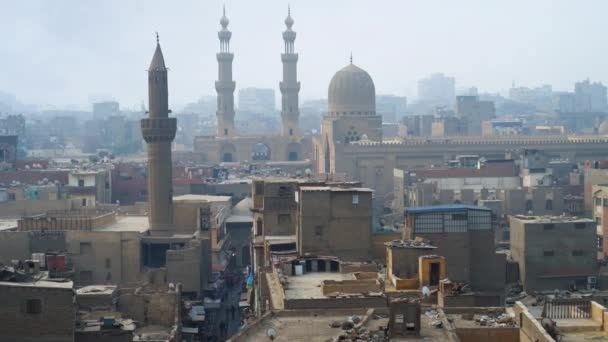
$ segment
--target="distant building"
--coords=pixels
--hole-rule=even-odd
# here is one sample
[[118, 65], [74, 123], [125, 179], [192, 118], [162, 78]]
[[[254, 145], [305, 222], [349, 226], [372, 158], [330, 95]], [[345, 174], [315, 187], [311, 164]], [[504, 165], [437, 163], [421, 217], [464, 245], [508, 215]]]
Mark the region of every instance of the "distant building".
[[397, 122], [400, 118], [406, 114], [407, 104], [407, 98], [405, 97], [393, 95], [376, 95], [376, 101], [377, 113], [382, 116], [384, 123], [393, 122]]
[[519, 274], [526, 292], [560, 289], [567, 289], [575, 286], [580, 289], [595, 285], [598, 272], [596, 256], [596, 226], [593, 220], [582, 218], [572, 218], [552, 216], [511, 216], [510, 221], [510, 240], [511, 256], [519, 265]]
[[100, 170], [96, 171], [92, 170], [77, 170], [70, 172], [68, 178], [68, 188], [67, 188], [75, 208], [82, 207], [95, 207], [97, 203], [111, 203], [112, 195], [112, 191], [111, 172], [108, 170]]
[[240, 111], [244, 111], [256, 113], [271, 113], [276, 111], [275, 104], [275, 92], [273, 89], [257, 88], [251, 87], [247, 88], [239, 89], [239, 100], [238, 102]]
[[606, 111], [608, 107], [607, 100], [607, 88], [600, 82], [590, 82], [588, 78], [587, 80], [575, 83], [575, 91], [574, 93], [577, 112], [599, 112]]
[[466, 128], [466, 135], [473, 136], [478, 136], [482, 135], [483, 122], [487, 122], [495, 118], [495, 110], [494, 103], [490, 101], [480, 101], [477, 96], [457, 96], [456, 113], [457, 117], [464, 121], [464, 125]]
[[120, 114], [120, 106], [118, 102], [112, 101], [105, 102], [93, 103], [93, 119], [103, 119]]
[[539, 110], [551, 110], [553, 105], [553, 93], [551, 85], [544, 85], [539, 87], [534, 88], [522, 87], [512, 87], [509, 91], [509, 98], [514, 101], [521, 103], [530, 105], [534, 107]]
[[597, 229], [598, 253], [598, 259], [602, 259], [608, 256], [608, 239], [605, 238], [608, 237], [608, 184], [592, 185], [593, 218], [596, 222]]
[[440, 105], [453, 105], [455, 98], [455, 81], [453, 77], [447, 77], [441, 73], [436, 73], [418, 81], [418, 101], [431, 102]]
[[16, 165], [17, 155], [17, 149], [18, 137], [14, 135], [6, 135], [4, 136], [0, 136], [0, 170], [14, 169]]

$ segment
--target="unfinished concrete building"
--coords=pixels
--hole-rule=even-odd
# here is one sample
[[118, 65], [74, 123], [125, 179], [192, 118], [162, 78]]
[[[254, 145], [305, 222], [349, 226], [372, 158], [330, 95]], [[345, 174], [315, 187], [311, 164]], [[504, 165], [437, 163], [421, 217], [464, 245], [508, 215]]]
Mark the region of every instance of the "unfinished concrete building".
[[366, 188], [355, 188], [331, 186], [301, 186], [298, 193], [298, 214], [297, 237], [298, 254], [303, 255], [321, 255], [334, 256], [346, 261], [365, 261], [371, 259], [372, 240], [371, 235], [372, 230], [373, 190]]
[[437, 248], [435, 253], [445, 257], [447, 265], [447, 275], [449, 279], [468, 284], [472, 290], [484, 293], [495, 298], [493, 305], [501, 305], [504, 298], [505, 272], [505, 254], [497, 254], [495, 250], [491, 210], [487, 208], [467, 205], [444, 205], [427, 207], [411, 208], [406, 210], [404, 238], [410, 240], [417, 238], [422, 238]]
[[529, 292], [534, 291], [595, 287], [597, 283], [598, 267], [596, 256], [596, 226], [593, 220], [581, 218], [538, 216], [510, 216], [510, 222], [511, 256], [519, 265], [520, 278], [525, 290]]

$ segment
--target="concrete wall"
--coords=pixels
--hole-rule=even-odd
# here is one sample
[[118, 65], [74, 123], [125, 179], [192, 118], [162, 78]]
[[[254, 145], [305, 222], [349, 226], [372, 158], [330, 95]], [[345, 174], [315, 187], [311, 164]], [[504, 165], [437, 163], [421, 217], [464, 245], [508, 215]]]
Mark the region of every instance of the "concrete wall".
[[[307, 253], [322, 255], [336, 256], [346, 261], [365, 261], [371, 258], [372, 239], [371, 235], [372, 221], [372, 193], [361, 191], [300, 191], [299, 221], [297, 234], [299, 254], [303, 255]], [[358, 203], [353, 205], [353, 196], [358, 196]]]
[[21, 260], [30, 259], [31, 257], [30, 245], [28, 232], [0, 232], [0, 252], [0, 263], [10, 265], [11, 260]]
[[372, 258], [375, 260], [380, 260], [381, 262], [386, 264], [387, 260], [386, 259], [386, 247], [385, 243], [397, 239], [401, 239], [402, 235], [401, 231], [391, 233], [372, 233]]
[[520, 333], [518, 328], [501, 327], [495, 328], [485, 328], [456, 328], [456, 333], [461, 342], [485, 342], [489, 341], [496, 342], [518, 342], [520, 341], [519, 337]]
[[[585, 228], [577, 228], [576, 222], [554, 221], [552, 229], [545, 229], [545, 225], [551, 222], [540, 222], [529, 220], [522, 220], [511, 216], [510, 222], [512, 258], [518, 262], [520, 275], [524, 288], [528, 292], [532, 291], [556, 289], [566, 289], [576, 281], [585, 282], [587, 276], [596, 275], [598, 271], [596, 257], [596, 224], [592, 220], [577, 222], [582, 224]], [[583, 255], [573, 255], [573, 251], [582, 251]], [[554, 255], [545, 255], [551, 251]]]
[[74, 281], [79, 285], [104, 284], [124, 284], [136, 282], [139, 278], [141, 260], [141, 251], [140, 236], [138, 232], [98, 231], [67, 231], [66, 236], [69, 255], [75, 269]]
[[329, 298], [307, 299], [286, 299], [284, 302], [284, 308], [287, 310], [314, 309], [328, 309], [351, 308], [383, 308], [388, 306], [387, 301], [385, 297], [365, 297], [361, 298]]
[[334, 293], [344, 293], [351, 294], [360, 293], [364, 294], [370, 292], [378, 292], [382, 291], [379, 281], [375, 279], [365, 279], [361, 280], [345, 280], [341, 281], [327, 280], [322, 281], [322, 292], [324, 296]]
[[519, 342], [556, 342], [551, 336], [549, 336], [545, 330], [537, 320], [530, 314], [525, 306], [521, 302], [517, 302], [513, 308], [515, 315], [515, 319], [519, 326]]
[[[13, 342], [17, 341], [24, 342], [36, 341], [47, 342], [73, 342], [75, 313], [74, 300], [74, 293], [72, 289], [56, 289], [32, 287], [0, 286], [0, 327], [0, 342]], [[26, 314], [26, 301], [30, 299], [40, 299], [42, 304], [42, 310], [40, 314]]]
[[176, 250], [168, 250], [166, 254], [167, 282], [177, 283], [181, 283], [183, 292], [195, 293], [197, 297], [201, 295], [202, 291], [210, 280], [211, 276], [211, 244], [209, 239], [202, 239], [204, 240], [191, 241], [187, 246], [182, 249]]
[[134, 293], [125, 293], [120, 295], [117, 306], [117, 310], [129, 317], [140, 322], [144, 325], [150, 325], [173, 326], [175, 323], [176, 308], [178, 295], [174, 293], [159, 292], [143, 293], [136, 294]]

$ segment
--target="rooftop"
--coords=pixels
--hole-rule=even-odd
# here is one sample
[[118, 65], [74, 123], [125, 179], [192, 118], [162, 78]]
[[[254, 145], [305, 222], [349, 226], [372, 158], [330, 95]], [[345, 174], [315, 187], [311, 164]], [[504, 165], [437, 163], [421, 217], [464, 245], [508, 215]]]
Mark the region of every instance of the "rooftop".
[[424, 242], [425, 241], [411, 240], [392, 240], [394, 241], [386, 242], [385, 245], [387, 246], [401, 248], [415, 248], [434, 249], [438, 247], [436, 247], [431, 245]]
[[374, 190], [369, 188], [353, 187], [345, 187], [325, 186], [304, 186], [300, 187], [301, 192], [302, 191], [323, 191], [346, 192], [373, 192]]
[[472, 205], [454, 204], [445, 204], [447, 205], [428, 206], [418, 207], [406, 208], [406, 213], [419, 214], [425, 213], [444, 212], [457, 212], [471, 210], [491, 211], [491, 209], [486, 207], [476, 206]]
[[322, 282], [326, 280], [340, 281], [347, 280], [356, 280], [354, 274], [350, 273], [324, 272], [312, 272], [297, 276], [291, 276], [287, 278], [287, 283], [284, 287], [285, 297], [287, 299], [312, 299], [327, 298], [322, 292]]
[[18, 282], [8, 282], [4, 281], [0, 282], [0, 286], [13, 287], [25, 287], [35, 288], [58, 289], [68, 289], [72, 290], [74, 286], [73, 281], [60, 281], [38, 280], [32, 280], [34, 281]]
[[149, 229], [149, 221], [147, 216], [116, 216], [116, 221], [106, 226], [100, 227], [93, 230], [95, 231], [125, 231], [144, 232]]
[[551, 223], [570, 222], [591, 223], [596, 222], [587, 218], [582, 217], [570, 216], [534, 216], [518, 215], [512, 216], [512, 217], [527, 223]]
[[200, 202], [204, 201], [209, 202], [228, 202], [231, 200], [231, 196], [221, 196], [207, 195], [189, 194], [185, 194], [187, 195], [174, 196], [172, 201], [181, 202]]

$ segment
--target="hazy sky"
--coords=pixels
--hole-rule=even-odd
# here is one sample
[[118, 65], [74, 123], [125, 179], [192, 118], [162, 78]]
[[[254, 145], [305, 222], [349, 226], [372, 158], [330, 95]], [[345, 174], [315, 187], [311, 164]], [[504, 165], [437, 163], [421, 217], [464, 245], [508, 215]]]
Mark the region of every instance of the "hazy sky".
[[[290, 0], [297, 33], [296, 50], [301, 56], [298, 64], [302, 99], [326, 97], [328, 83], [335, 71], [346, 65], [351, 50], [354, 56], [354, 63], [367, 70], [375, 81], [377, 93], [416, 95], [416, 81], [432, 72], [442, 72], [456, 78], [457, 87], [476, 85], [482, 91], [500, 91], [509, 88], [513, 80], [518, 85], [536, 86], [547, 82], [559, 90], [571, 90], [574, 82], [586, 78], [608, 83], [608, 1], [604, 0], [410, 0]], [[120, 101], [123, 107], [137, 107], [147, 96], [146, 71], [154, 50], [154, 31], [159, 31], [166, 62], [170, 70], [170, 100], [174, 109], [203, 95], [213, 94], [217, 70], [215, 55], [219, 48], [217, 35], [223, 2], [214, 0], [37, 0], [17, 1], [1, 0], [0, 17], [0, 91], [13, 92], [21, 102], [59, 106], [74, 105], [86, 107], [92, 97], [106, 96]], [[281, 75], [282, 33], [288, 2], [276, 0], [234, 0], [225, 2], [232, 32], [231, 50], [235, 53], [234, 72], [237, 88], [251, 86], [277, 88]]]

